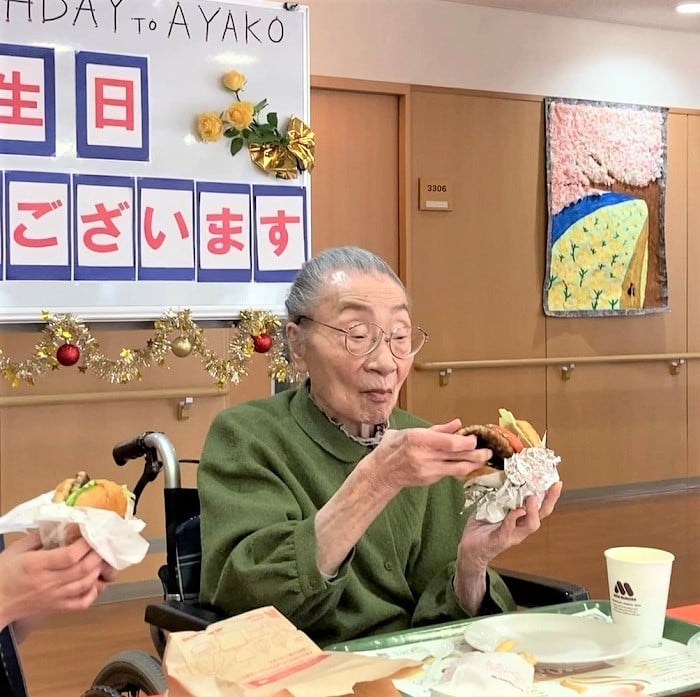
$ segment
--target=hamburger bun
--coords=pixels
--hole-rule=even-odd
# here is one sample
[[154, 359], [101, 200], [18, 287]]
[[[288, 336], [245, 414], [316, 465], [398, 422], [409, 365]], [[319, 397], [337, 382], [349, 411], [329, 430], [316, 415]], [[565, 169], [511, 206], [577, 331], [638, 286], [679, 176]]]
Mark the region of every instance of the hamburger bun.
[[499, 411], [499, 425], [504, 428], [516, 434], [522, 442], [524, 447], [542, 447], [542, 440], [537, 432], [531, 424], [524, 420], [516, 419], [510, 411], [501, 408]]
[[106, 479], [90, 479], [85, 472], [79, 472], [75, 477], [64, 480], [57, 486], [52, 501], [57, 502], [62, 502], [70, 506], [96, 508], [113, 511], [121, 517], [126, 517], [130, 507], [132, 495], [126, 487]]

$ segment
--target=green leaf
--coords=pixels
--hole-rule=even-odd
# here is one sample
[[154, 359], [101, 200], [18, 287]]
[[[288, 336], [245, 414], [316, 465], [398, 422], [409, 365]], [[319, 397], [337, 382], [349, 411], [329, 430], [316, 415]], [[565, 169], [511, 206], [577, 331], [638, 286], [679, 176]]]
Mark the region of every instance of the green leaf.
[[280, 144], [282, 140], [279, 134], [273, 131], [258, 131], [250, 136], [249, 142], [253, 143], [266, 144]]
[[224, 132], [224, 136], [230, 138], [235, 137], [238, 133], [238, 131], [234, 128], [227, 128]]
[[234, 156], [242, 149], [244, 142], [242, 138], [234, 138], [231, 140], [230, 149], [231, 155]]
[[247, 139], [249, 138], [251, 134], [251, 130], [248, 128], [242, 130], [241, 132], [241, 136], [245, 139]]
[[267, 116], [267, 121], [273, 128], [277, 128], [278, 124], [278, 117], [276, 112], [270, 112]]
[[258, 113], [267, 106], [267, 99], [264, 99], [258, 103], [254, 106], [254, 113]]

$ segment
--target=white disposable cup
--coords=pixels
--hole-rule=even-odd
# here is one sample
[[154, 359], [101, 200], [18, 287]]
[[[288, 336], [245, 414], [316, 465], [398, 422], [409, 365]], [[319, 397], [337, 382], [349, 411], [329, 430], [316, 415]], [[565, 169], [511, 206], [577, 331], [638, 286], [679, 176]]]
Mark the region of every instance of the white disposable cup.
[[632, 636], [636, 638], [640, 646], [658, 646], [663, 636], [672, 566], [675, 557], [672, 553], [659, 549], [644, 547], [617, 547], [605, 550], [605, 554], [612, 618], [614, 623], [629, 629]]

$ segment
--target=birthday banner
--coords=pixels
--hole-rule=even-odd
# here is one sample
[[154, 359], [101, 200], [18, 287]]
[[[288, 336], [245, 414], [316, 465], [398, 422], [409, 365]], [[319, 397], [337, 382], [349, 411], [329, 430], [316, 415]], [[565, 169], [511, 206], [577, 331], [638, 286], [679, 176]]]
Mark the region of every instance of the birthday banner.
[[309, 172], [313, 164], [313, 135], [309, 126], [308, 12], [296, 3], [228, 0], [188, 2], [172, 0], [36, 0], [1, 3], [0, 87], [0, 322], [38, 321], [41, 311], [77, 313], [85, 319], [153, 319], [169, 308], [188, 308], [201, 319], [230, 319], [249, 306], [281, 314], [288, 285], [309, 254]]
[[549, 98], [545, 102], [548, 211], [547, 258], [544, 288], [544, 310], [547, 315], [571, 317], [635, 315], [668, 310], [668, 294], [664, 231], [665, 186], [667, 143], [667, 110], [662, 108]]

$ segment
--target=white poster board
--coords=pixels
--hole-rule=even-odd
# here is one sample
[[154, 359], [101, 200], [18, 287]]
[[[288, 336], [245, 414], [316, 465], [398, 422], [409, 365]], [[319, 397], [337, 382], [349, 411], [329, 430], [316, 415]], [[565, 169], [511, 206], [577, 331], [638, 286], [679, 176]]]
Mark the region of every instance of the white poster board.
[[308, 172], [289, 180], [278, 179], [253, 164], [245, 147], [232, 157], [228, 137], [204, 144], [197, 134], [197, 115], [208, 110], [221, 114], [237, 96], [222, 85], [222, 74], [235, 68], [248, 78], [238, 97], [255, 104], [267, 98], [260, 120], [276, 112], [282, 134], [291, 115], [309, 123], [308, 8], [296, 4], [255, 0], [38, 0], [0, 4], [0, 33], [0, 229], [1, 235], [0, 322], [36, 322], [42, 310], [73, 313], [86, 320], [151, 320], [167, 309], [190, 309], [197, 319], [230, 319], [246, 308], [282, 312], [288, 285], [310, 251]]

